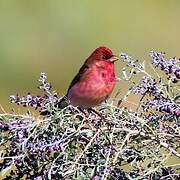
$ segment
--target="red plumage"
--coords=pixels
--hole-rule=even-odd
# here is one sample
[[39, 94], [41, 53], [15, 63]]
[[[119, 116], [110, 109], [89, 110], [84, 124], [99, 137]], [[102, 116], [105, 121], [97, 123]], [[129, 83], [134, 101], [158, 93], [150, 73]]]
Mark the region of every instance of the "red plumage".
[[77, 75], [75, 76], [70, 85], [66, 96], [67, 98], [73, 106], [77, 106], [81, 108], [90, 108], [95, 106], [106, 100], [109, 97], [113, 90], [116, 83], [115, 76], [114, 62], [119, 59], [118, 58], [118, 57], [113, 55], [112, 51], [109, 48], [105, 47], [99, 47], [89, 56], [83, 65], [80, 69]]

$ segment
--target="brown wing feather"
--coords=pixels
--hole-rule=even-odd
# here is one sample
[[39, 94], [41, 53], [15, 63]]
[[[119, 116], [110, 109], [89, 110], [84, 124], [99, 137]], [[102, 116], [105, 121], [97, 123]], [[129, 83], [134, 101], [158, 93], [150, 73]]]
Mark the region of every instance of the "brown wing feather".
[[68, 89], [67, 94], [55, 105], [59, 108], [62, 109], [67, 106], [68, 106], [69, 102], [68, 104], [67, 98], [67, 95], [72, 86], [76, 84], [76, 83], [80, 81], [81, 78], [83, 73], [85, 73], [88, 68], [88, 67], [85, 63], [80, 69], [78, 73], [74, 78], [71, 83]]
[[68, 89], [67, 94], [73, 85], [74, 86], [77, 82], [79, 82], [81, 79], [82, 75], [86, 72], [89, 67], [85, 64], [80, 68], [80, 70], [79, 71], [72, 81]]

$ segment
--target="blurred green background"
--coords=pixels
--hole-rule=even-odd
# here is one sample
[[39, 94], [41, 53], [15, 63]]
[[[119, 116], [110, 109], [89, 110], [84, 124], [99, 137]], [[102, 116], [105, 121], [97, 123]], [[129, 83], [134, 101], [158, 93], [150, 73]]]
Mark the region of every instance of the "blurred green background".
[[[150, 0], [152, 1], [138, 0], [134, 1], [130, 0], [98, 0], [42, 0], [0, 0], [0, 103], [6, 110], [10, 110], [12, 106], [8, 102], [9, 95], [18, 93], [21, 95], [31, 92], [34, 94], [40, 93], [37, 89], [38, 83], [38, 79], [40, 72], [45, 72], [53, 86], [59, 93], [65, 93], [71, 80], [76, 73], [83, 62], [95, 48], [101, 45], [107, 46], [113, 49], [114, 53], [126, 52], [137, 58], [144, 60], [149, 60], [148, 54], [150, 50], [154, 49], [158, 51], [163, 51], [167, 52], [168, 56], [175, 56], [180, 57], [180, 0]], [[120, 61], [116, 67], [117, 76], [121, 72], [122, 68]]]

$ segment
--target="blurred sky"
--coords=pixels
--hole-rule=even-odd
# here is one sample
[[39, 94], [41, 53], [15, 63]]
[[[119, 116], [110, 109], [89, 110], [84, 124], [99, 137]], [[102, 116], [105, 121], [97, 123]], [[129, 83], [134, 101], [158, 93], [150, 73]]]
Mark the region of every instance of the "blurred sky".
[[[103, 45], [111, 47], [116, 55], [122, 52], [126, 52], [135, 57], [143, 60], [150, 61], [148, 54], [150, 50], [165, 51], [169, 57], [174, 56], [180, 57], [180, 0], [152, 0], [148, 1], [142, 0], [138, 0], [134, 1], [130, 0], [73, 0], [33, 0], [29, 1], [23, 0], [0, 0], [0, 103], [6, 110], [10, 109], [8, 99], [9, 95], [18, 93], [21, 95], [31, 92], [34, 94], [40, 93], [37, 89], [38, 83], [38, 79], [40, 72], [45, 72], [53, 86], [59, 93], [65, 93], [70, 82], [83, 62], [96, 47]], [[122, 71], [122, 63], [118, 62], [116, 68], [117, 76]]]

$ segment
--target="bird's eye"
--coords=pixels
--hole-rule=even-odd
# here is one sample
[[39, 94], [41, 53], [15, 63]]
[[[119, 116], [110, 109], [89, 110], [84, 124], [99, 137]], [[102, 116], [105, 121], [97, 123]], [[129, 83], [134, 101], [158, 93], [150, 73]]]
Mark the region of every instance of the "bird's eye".
[[101, 57], [105, 60], [107, 60], [111, 58], [113, 56], [108, 55], [104, 55]]
[[103, 55], [102, 59], [103, 57], [103, 59], [107, 59], [107, 56]]

